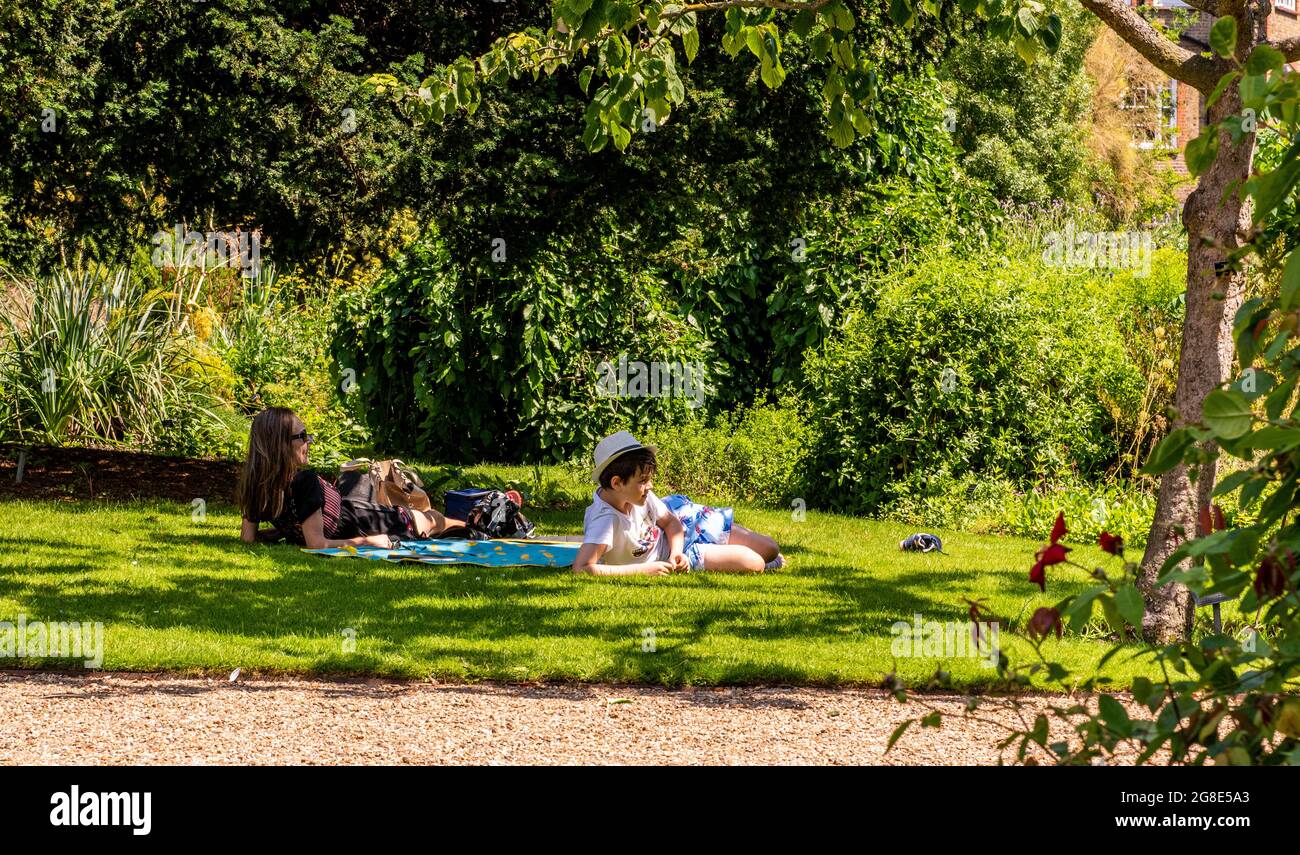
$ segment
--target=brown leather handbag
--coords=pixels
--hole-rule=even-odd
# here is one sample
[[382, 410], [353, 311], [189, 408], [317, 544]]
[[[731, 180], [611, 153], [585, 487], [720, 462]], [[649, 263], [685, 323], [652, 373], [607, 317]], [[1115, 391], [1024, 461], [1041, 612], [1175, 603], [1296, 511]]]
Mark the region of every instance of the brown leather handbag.
[[420, 511], [428, 511], [432, 507], [429, 497], [417, 472], [398, 459], [375, 461], [363, 458], [350, 461], [342, 466], [336, 483], [340, 493], [346, 496], [392, 507], [400, 506]]

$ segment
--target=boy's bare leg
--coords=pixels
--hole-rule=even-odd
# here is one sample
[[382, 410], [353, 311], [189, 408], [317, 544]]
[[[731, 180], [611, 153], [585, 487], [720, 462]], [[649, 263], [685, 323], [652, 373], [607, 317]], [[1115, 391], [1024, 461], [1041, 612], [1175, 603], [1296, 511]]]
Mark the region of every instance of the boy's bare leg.
[[703, 544], [698, 547], [704, 564], [703, 570], [715, 572], [760, 572], [764, 571], [765, 561], [760, 554], [747, 546], [732, 544], [721, 545], [715, 544]]
[[779, 546], [773, 538], [757, 533], [742, 526], [733, 523], [728, 541], [730, 545], [744, 546], [762, 556], [764, 563], [773, 561], [779, 553]]

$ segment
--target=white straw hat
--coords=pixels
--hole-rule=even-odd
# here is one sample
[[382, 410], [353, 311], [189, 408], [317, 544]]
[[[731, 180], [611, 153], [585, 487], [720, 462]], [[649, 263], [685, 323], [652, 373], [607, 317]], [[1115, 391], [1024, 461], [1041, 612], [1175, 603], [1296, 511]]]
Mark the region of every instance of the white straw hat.
[[593, 481], [599, 485], [601, 474], [614, 459], [628, 452], [647, 448], [653, 451], [658, 450], [651, 446], [646, 446], [637, 441], [633, 435], [626, 431], [620, 431], [603, 439], [597, 444], [594, 454], [594, 460]]

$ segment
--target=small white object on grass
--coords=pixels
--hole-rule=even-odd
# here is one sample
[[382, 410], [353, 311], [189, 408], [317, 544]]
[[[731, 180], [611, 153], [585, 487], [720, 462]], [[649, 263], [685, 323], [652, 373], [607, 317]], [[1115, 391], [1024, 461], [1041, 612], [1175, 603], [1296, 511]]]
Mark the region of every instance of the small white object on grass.
[[233, 683], [236, 682], [242, 670], [238, 667], [232, 671], [229, 677], [229, 682]]

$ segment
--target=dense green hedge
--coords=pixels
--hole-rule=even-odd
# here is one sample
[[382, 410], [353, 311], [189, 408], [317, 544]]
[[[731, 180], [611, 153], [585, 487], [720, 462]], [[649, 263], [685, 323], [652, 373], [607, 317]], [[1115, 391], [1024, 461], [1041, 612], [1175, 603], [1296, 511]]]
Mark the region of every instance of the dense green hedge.
[[811, 354], [806, 367], [812, 421], [821, 428], [809, 470], [811, 490], [832, 508], [877, 514], [900, 499], [947, 492], [953, 482], [971, 474], [1026, 484], [1076, 473], [1085, 477], [1100, 475], [1117, 461], [1121, 442], [1102, 394], [1123, 410], [1138, 407], [1145, 380], [1127, 352], [1116, 317], [1122, 308], [1106, 277], [1061, 269], [1024, 256], [939, 257], [919, 264], [913, 271], [892, 278], [822, 351]]
[[340, 303], [335, 347], [340, 367], [355, 370], [361, 404], [378, 448], [452, 462], [479, 460], [559, 462], [590, 449], [612, 425], [644, 426], [680, 418], [696, 407], [696, 398], [673, 394], [633, 397], [607, 394], [601, 364], [660, 362], [690, 368], [693, 382], [708, 383], [711, 362], [707, 341], [690, 319], [681, 316], [663, 281], [620, 264], [619, 236], [611, 228], [591, 234], [595, 246], [575, 237], [529, 255], [470, 271], [454, 264], [444, 242], [430, 234], [370, 291], [356, 291]]

